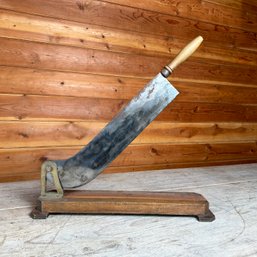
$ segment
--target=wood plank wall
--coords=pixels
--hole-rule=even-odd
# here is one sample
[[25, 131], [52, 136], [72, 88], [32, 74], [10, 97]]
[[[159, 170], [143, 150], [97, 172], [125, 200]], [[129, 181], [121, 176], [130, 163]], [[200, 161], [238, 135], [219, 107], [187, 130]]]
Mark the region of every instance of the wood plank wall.
[[181, 93], [173, 103], [112, 163], [106, 172], [111, 172], [211, 165], [257, 162], [257, 2], [253, 0], [148, 0], [137, 1], [123, 0], [89, 1], [73, 0], [0, 0], [0, 181], [7, 181], [38, 178], [41, 162], [47, 159], [67, 158], [84, 146], [143, 86], [151, 78], [189, 41], [201, 34], [205, 40], [203, 46], [185, 63], [176, 70], [170, 79]]

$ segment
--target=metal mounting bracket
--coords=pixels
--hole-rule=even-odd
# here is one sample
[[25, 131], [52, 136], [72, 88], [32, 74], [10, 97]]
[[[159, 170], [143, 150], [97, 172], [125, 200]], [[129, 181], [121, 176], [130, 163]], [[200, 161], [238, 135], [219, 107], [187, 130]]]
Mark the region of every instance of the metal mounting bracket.
[[[56, 163], [51, 161], [46, 161], [42, 164], [41, 169], [41, 192], [40, 199], [45, 199], [62, 198], [64, 194], [64, 191], [58, 176], [58, 172]], [[47, 174], [50, 173], [53, 179], [52, 180], [54, 184], [56, 191], [48, 191], [47, 188]]]

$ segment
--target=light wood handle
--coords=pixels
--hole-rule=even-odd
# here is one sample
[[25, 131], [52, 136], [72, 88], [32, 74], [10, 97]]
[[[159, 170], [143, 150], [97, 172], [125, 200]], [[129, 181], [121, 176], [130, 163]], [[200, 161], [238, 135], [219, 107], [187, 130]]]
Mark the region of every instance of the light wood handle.
[[183, 62], [196, 51], [196, 50], [200, 45], [202, 43], [203, 39], [201, 36], [198, 36], [183, 48], [171, 63], [164, 67], [169, 71], [170, 74], [178, 65], [179, 65]]

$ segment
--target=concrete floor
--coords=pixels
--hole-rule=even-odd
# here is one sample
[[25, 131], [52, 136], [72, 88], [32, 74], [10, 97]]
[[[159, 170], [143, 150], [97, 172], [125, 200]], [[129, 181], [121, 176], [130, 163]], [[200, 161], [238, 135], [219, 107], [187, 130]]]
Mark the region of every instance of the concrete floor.
[[191, 217], [130, 216], [74, 215], [51, 215], [47, 220], [33, 220], [28, 216], [39, 194], [39, 181], [0, 184], [0, 257], [6, 257], [15, 256], [19, 257], [46, 256], [56, 257], [81, 256], [90, 256], [105, 257], [109, 256], [126, 257], [131, 256], [136, 257], [159, 256], [164, 257], [168, 256], [177, 257], [257, 257], [257, 164], [250, 164], [246, 165], [238, 165], [203, 168], [195, 168], [145, 172], [101, 175], [83, 189], [125, 190], [178, 191], [196, 192], [203, 194], [210, 203], [210, 207], [217, 219], [211, 223], [202, 223]]

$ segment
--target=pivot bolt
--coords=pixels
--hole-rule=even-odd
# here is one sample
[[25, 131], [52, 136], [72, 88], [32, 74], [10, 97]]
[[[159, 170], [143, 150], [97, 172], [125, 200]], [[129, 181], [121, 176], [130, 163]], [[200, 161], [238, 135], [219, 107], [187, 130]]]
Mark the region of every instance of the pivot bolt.
[[81, 179], [80, 177], [81, 182], [85, 183], [88, 179], [88, 177], [87, 176], [83, 174], [82, 176], [81, 174]]
[[45, 169], [46, 169], [47, 172], [50, 172], [54, 169], [49, 165], [47, 165]]

